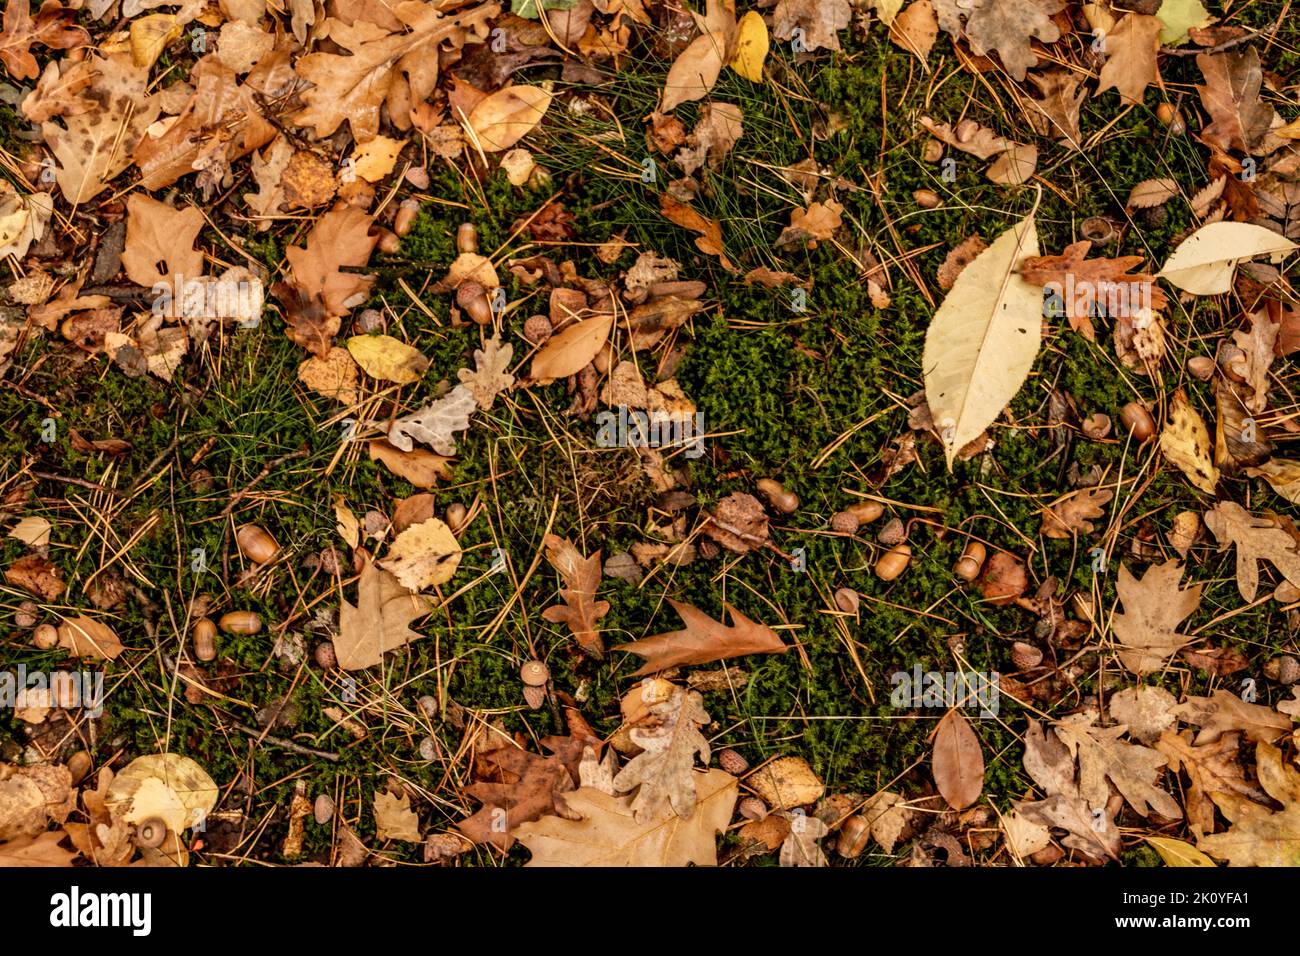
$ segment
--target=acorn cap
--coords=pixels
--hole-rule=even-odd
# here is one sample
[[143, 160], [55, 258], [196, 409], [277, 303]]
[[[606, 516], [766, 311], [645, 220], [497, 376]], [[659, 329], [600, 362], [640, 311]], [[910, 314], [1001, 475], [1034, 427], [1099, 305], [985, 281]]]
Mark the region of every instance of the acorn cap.
[[525, 685], [532, 686], [540, 686], [545, 684], [549, 678], [549, 669], [541, 660], [530, 660], [521, 665], [520, 676]]

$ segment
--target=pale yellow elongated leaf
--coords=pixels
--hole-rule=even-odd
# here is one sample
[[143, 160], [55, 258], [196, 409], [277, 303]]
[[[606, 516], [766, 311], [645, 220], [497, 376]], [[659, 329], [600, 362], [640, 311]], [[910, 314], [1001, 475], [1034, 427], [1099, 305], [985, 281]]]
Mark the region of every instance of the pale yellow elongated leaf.
[[461, 548], [448, 526], [438, 518], [430, 518], [407, 528], [399, 534], [390, 547], [387, 556], [376, 563], [394, 575], [402, 585], [413, 592], [443, 584], [453, 576], [461, 560]]
[[502, 89], [481, 100], [469, 113], [466, 123], [484, 152], [496, 152], [510, 148], [538, 125], [551, 105], [552, 94], [541, 86], [514, 85]]
[[602, 313], [576, 322], [552, 337], [533, 359], [529, 376], [536, 381], [543, 383], [575, 374], [592, 361], [608, 339], [613, 326], [613, 313]]
[[752, 82], [759, 83], [763, 82], [763, 65], [769, 49], [770, 42], [767, 26], [761, 14], [751, 9], [739, 20], [736, 49], [729, 65], [736, 73]]
[[1000, 236], [962, 271], [928, 327], [923, 358], [926, 398], [943, 441], [949, 469], [958, 451], [982, 432], [999, 415], [1027, 378], [1041, 345], [1043, 289], [1020, 278], [1016, 270], [1023, 257], [1040, 255], [1032, 213]]
[[1219, 472], [1213, 461], [1212, 446], [1206, 425], [1198, 413], [1190, 406], [1180, 389], [1171, 399], [1169, 419], [1160, 437], [1160, 447], [1166, 458], [1183, 472], [1193, 486], [1213, 496], [1219, 479]]
[[1164, 837], [1146, 837], [1146, 841], [1156, 850], [1169, 867], [1208, 867], [1212, 868], [1217, 865], [1204, 853], [1185, 841]]
[[1234, 272], [1238, 263], [1257, 256], [1287, 253], [1297, 248], [1296, 244], [1269, 229], [1249, 223], [1222, 221], [1206, 224], [1178, 245], [1158, 274], [1177, 287], [1195, 295], [1212, 295], [1226, 293], [1231, 289]]

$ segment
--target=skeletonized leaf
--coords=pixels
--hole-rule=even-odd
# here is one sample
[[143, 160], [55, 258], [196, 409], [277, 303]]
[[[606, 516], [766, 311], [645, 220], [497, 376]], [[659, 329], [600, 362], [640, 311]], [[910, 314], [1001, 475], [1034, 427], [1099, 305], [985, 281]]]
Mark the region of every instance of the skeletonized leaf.
[[1015, 270], [1023, 258], [1040, 254], [1032, 213], [1000, 236], [962, 270], [928, 328], [923, 358], [926, 398], [943, 441], [949, 469], [958, 451], [990, 425], [1019, 390], [1033, 366], [1041, 341], [1042, 289], [1022, 280]]
[[1226, 293], [1231, 289], [1235, 267], [1241, 262], [1256, 256], [1281, 254], [1297, 249], [1296, 244], [1269, 229], [1251, 223], [1220, 221], [1205, 225], [1179, 244], [1158, 274], [1177, 287], [1195, 295], [1212, 295]]
[[461, 384], [446, 395], [417, 411], [394, 422], [389, 431], [388, 441], [401, 451], [411, 452], [413, 440], [427, 444], [440, 454], [449, 456], [456, 454], [455, 433], [466, 430], [469, 426], [469, 419], [477, 407], [475, 396], [468, 385]]

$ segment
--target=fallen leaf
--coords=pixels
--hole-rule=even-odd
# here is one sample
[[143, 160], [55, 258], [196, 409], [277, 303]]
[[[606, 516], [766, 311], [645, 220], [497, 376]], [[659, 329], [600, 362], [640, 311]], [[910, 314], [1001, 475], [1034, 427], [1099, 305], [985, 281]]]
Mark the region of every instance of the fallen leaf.
[[496, 396], [514, 387], [515, 377], [508, 371], [513, 355], [513, 344], [501, 342], [500, 334], [496, 334], [486, 342], [484, 348], [473, 350], [475, 370], [461, 369], [457, 373], [459, 381], [469, 389], [480, 409], [486, 410], [492, 408]]
[[1168, 866], [1173, 867], [1215, 867], [1214, 862], [1200, 850], [1182, 840], [1164, 837], [1146, 836], [1146, 842], [1153, 846]]
[[63, 7], [57, 2], [44, 2], [35, 18], [31, 17], [29, 0], [8, 0], [0, 32], [0, 61], [12, 78], [19, 81], [37, 77], [39, 70], [37, 61], [30, 51], [31, 44], [39, 44], [53, 50], [67, 50], [89, 45], [91, 40], [86, 30], [75, 24], [75, 10]]
[[396, 420], [388, 430], [388, 441], [400, 451], [411, 452], [414, 440], [427, 444], [440, 454], [450, 456], [456, 453], [455, 433], [468, 429], [470, 417], [477, 408], [477, 403], [473, 393], [468, 386], [463, 384], [457, 386], [441, 398], [413, 413]]
[[1188, 775], [1189, 784], [1185, 792], [1185, 807], [1189, 827], [1195, 832], [1209, 833], [1215, 830], [1215, 807], [1208, 794], [1216, 792], [1236, 793], [1247, 797], [1262, 798], [1264, 794], [1246, 781], [1243, 769], [1238, 760], [1240, 733], [1225, 733], [1212, 744], [1192, 746], [1192, 731], [1176, 734], [1171, 731], [1163, 734], [1155, 743], [1156, 748], [1168, 757], [1170, 770], [1177, 772], [1180, 768]]
[[826, 788], [806, 761], [800, 757], [791, 756], [777, 758], [765, 764], [746, 778], [745, 783], [772, 809], [791, 809], [816, 803], [824, 794]]
[[190, 827], [203, 828], [207, 816], [216, 806], [219, 794], [216, 784], [204, 769], [192, 759], [179, 754], [163, 753], [136, 758], [114, 776], [103, 801], [113, 818], [137, 825], [151, 818], [162, 819], [170, 833], [178, 834]]
[[1160, 178], [1144, 180], [1133, 187], [1126, 202], [1126, 207], [1140, 209], [1153, 208], [1164, 204], [1179, 194], [1179, 188], [1176, 182], [1170, 178]]
[[1181, 721], [1201, 727], [1194, 741], [1195, 745], [1212, 744], [1228, 731], [1243, 731], [1249, 739], [1262, 743], [1272, 742], [1293, 728], [1290, 718], [1262, 705], [1246, 703], [1234, 694], [1225, 690], [1216, 690], [1212, 697], [1189, 697], [1175, 708], [1174, 713]]
[[432, 488], [440, 481], [450, 481], [452, 475], [448, 457], [438, 455], [425, 449], [402, 450], [383, 440], [374, 440], [367, 443], [369, 454], [372, 460], [379, 461], [390, 471], [419, 488]]
[[837, 33], [850, 25], [852, 10], [848, 0], [778, 0], [773, 15], [772, 33], [780, 40], [792, 40], [798, 35], [801, 48], [795, 52], [811, 52], [819, 49], [840, 50], [841, 46]]
[[694, 769], [696, 754], [707, 767], [711, 748], [699, 729], [711, 720], [703, 706], [701, 693], [676, 686], [669, 698], [651, 704], [646, 715], [629, 732], [630, 740], [642, 750], [614, 777], [613, 789], [621, 794], [636, 790], [631, 806], [635, 820], [640, 823], [665, 817], [669, 809], [680, 818], [689, 819], [695, 811], [697, 798], [695, 787], [698, 777]]
[[162, 282], [177, 288], [181, 282], [200, 278], [204, 271], [204, 255], [193, 248], [195, 241], [206, 221], [202, 213], [192, 205], [179, 210], [137, 192], [127, 198], [127, 234], [121, 261], [129, 279], [138, 285], [149, 287]]
[[404, 588], [416, 592], [443, 585], [453, 577], [461, 559], [461, 548], [448, 526], [438, 518], [431, 518], [413, 525], [400, 532], [389, 547], [386, 557], [376, 562], [378, 566], [393, 574]]
[[[1064, 0], [984, 0], [964, 8], [970, 11], [965, 30], [973, 51], [981, 56], [997, 52], [1008, 74], [1017, 81], [1023, 81], [1027, 70], [1037, 64], [1037, 58], [1031, 48], [1030, 39], [1035, 38], [1045, 43], [1054, 43], [1061, 35], [1051, 17], [1065, 6]], [[940, 23], [948, 29], [941, 17]]]
[[1180, 243], [1158, 274], [1177, 287], [1195, 295], [1217, 295], [1230, 291], [1236, 266], [1243, 261], [1262, 255], [1276, 256], [1297, 249], [1296, 244], [1273, 231], [1251, 223], [1222, 221], [1205, 224]]
[[1300, 773], [1283, 760], [1281, 749], [1259, 741], [1256, 750], [1256, 767], [1261, 786], [1283, 809], [1279, 811], [1232, 793], [1219, 792], [1211, 793], [1211, 798], [1231, 824], [1228, 832], [1203, 836], [1197, 841], [1200, 848], [1214, 857], [1228, 861], [1229, 866], [1300, 866]]
[[321, 396], [334, 399], [344, 405], [351, 406], [357, 402], [359, 381], [358, 367], [347, 348], [331, 347], [324, 357], [311, 356], [299, 365], [298, 380]]
[[564, 604], [547, 607], [542, 614], [548, 621], [567, 625], [581, 649], [597, 658], [603, 658], [604, 646], [599, 630], [599, 622], [610, 610], [610, 602], [595, 599], [601, 578], [601, 555], [599, 551], [587, 558], [567, 539], [549, 533], [544, 539], [547, 560], [560, 575], [566, 585], [560, 592]]
[[1032, 215], [998, 237], [962, 271], [928, 327], [923, 358], [927, 401], [944, 446], [949, 469], [959, 451], [995, 420], [1023, 384], [1037, 356], [1041, 338], [1042, 292], [1015, 273], [1022, 258], [1039, 254]]
[[692, 207], [676, 199], [668, 193], [662, 193], [660, 197], [660, 211], [671, 222], [698, 234], [694, 244], [703, 254], [716, 256], [723, 268], [730, 272], [736, 271], [734, 266], [725, 254], [720, 223], [704, 216]]
[[1176, 720], [1172, 710], [1176, 703], [1174, 696], [1160, 686], [1138, 685], [1117, 691], [1110, 698], [1107, 704], [1109, 714], [1116, 723], [1126, 725], [1131, 738], [1141, 743], [1150, 744], [1158, 740], [1161, 735], [1175, 728]]
[[1197, 86], [1203, 106], [1212, 120], [1201, 132], [1202, 140], [1226, 152], [1261, 153], [1275, 116], [1274, 108], [1260, 98], [1263, 76], [1258, 53], [1252, 45], [1215, 54], [1202, 53], [1196, 57], [1197, 64], [1206, 80], [1206, 84]]
[[583, 818], [577, 822], [550, 816], [519, 826], [514, 834], [533, 854], [528, 866], [647, 866], [717, 866], [716, 836], [729, 825], [737, 797], [736, 779], [717, 769], [700, 774], [696, 786], [697, 801], [695, 813], [685, 821], [667, 807], [660, 818], [638, 822], [633, 813], [630, 796], [612, 796], [587, 787], [565, 794], [568, 807]]
[[614, 325], [614, 314], [602, 312], [592, 316], [578, 320], [550, 338], [534, 357], [530, 370], [530, 378], [542, 384], [578, 373], [592, 361], [608, 340]]
[[896, 46], [913, 53], [924, 65], [937, 38], [938, 26], [934, 6], [931, 0], [915, 0], [899, 12], [889, 25], [889, 38]]
[[1215, 495], [1220, 476], [1218, 469], [1214, 464], [1208, 430], [1203, 420], [1187, 401], [1183, 390], [1177, 390], [1171, 399], [1168, 420], [1159, 438], [1160, 448], [1165, 457], [1183, 473], [1194, 487], [1210, 495]]
[[509, 744], [480, 757], [478, 763], [480, 780], [465, 788], [466, 794], [482, 802], [483, 806], [471, 816], [456, 824], [458, 830], [475, 843], [491, 843], [505, 851], [512, 846], [521, 829], [533, 821], [576, 817], [578, 808], [568, 805], [576, 794], [568, 791], [572, 786], [572, 780], [562, 761], [554, 756], [542, 757]]
[[984, 776], [984, 761], [979, 741], [964, 715], [953, 708], [941, 719], [935, 732], [932, 760], [932, 770], [937, 788], [950, 807], [960, 811], [977, 801], [983, 788]]
[[334, 644], [338, 665], [345, 670], [357, 670], [379, 664], [386, 652], [399, 648], [422, 636], [408, 626], [412, 621], [427, 614], [433, 607], [428, 600], [412, 593], [400, 584], [396, 577], [368, 561], [361, 572], [357, 587], [357, 602], [355, 606], [344, 600], [340, 601], [339, 632]]
[[779, 865], [783, 867], [825, 867], [829, 865], [824, 852], [817, 842], [828, 835], [829, 827], [820, 818], [805, 813], [801, 810], [776, 812], [789, 822], [787, 835], [783, 841], [778, 859]]
[[418, 815], [410, 808], [410, 797], [404, 793], [399, 797], [385, 791], [375, 793], [373, 806], [376, 829], [376, 839], [381, 840], [397, 840], [419, 844], [424, 839], [420, 836]]
[[429, 360], [416, 349], [388, 335], [362, 335], [349, 338], [345, 346], [362, 370], [372, 377], [399, 384], [410, 384], [420, 380], [429, 366]]
[[541, 86], [515, 85], [506, 87], [486, 97], [473, 108], [466, 118], [465, 123], [475, 142], [486, 152], [497, 152], [509, 149], [538, 125], [551, 105], [552, 94]]
[[1137, 13], [1126, 13], [1103, 41], [1107, 59], [1101, 70], [1097, 96], [1112, 88], [1118, 91], [1122, 104], [1142, 104], [1146, 87], [1159, 83], [1158, 58], [1159, 40], [1162, 24], [1156, 17]]
[[1104, 517], [1103, 507], [1114, 496], [1110, 490], [1096, 488], [1088, 488], [1075, 492], [1048, 508], [1044, 513], [1042, 520], [1041, 533], [1049, 538], [1068, 539], [1077, 534], [1090, 534], [1095, 530], [1091, 520]]
[[19, 520], [9, 531], [8, 536], [34, 547], [44, 546], [49, 544], [52, 526], [48, 520], [37, 516], [29, 516]]
[[789, 648], [771, 628], [753, 621], [728, 604], [724, 604], [725, 611], [731, 615], [733, 623], [729, 628], [690, 604], [669, 599], [670, 603], [686, 625], [682, 630], [667, 632], [618, 646], [614, 649], [645, 657], [646, 661], [632, 676], [641, 676], [677, 666], [701, 664], [757, 653], [785, 653]]
[[1104, 728], [1094, 726], [1095, 714], [1075, 714], [1056, 722], [1051, 729], [1077, 759], [1079, 795], [1093, 808], [1105, 807], [1112, 784], [1134, 811], [1148, 817], [1153, 810], [1165, 818], [1182, 819], [1182, 810], [1171, 795], [1157, 785], [1167, 760], [1166, 756], [1155, 749], [1118, 740], [1127, 731], [1123, 725]]
[[110, 660], [116, 659], [125, 649], [112, 629], [103, 623], [84, 616], [76, 616], [65, 620], [58, 626], [58, 645], [75, 656], [87, 659]]
[[737, 74], [754, 83], [763, 83], [763, 66], [770, 44], [767, 26], [762, 16], [758, 11], [750, 10], [738, 21], [736, 47], [729, 65]]
[[1235, 502], [1221, 501], [1205, 514], [1204, 523], [1214, 535], [1221, 551], [1233, 545], [1237, 547], [1236, 576], [1239, 592], [1246, 602], [1254, 601], [1259, 581], [1258, 560], [1268, 561], [1292, 584], [1300, 587], [1300, 552], [1294, 539], [1275, 521], [1266, 517], [1255, 517]]

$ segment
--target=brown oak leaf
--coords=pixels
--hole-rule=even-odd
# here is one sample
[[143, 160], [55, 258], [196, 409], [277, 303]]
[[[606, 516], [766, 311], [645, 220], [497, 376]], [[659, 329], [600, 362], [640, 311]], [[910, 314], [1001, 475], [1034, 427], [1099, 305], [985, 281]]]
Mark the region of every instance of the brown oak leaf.
[[750, 619], [728, 604], [723, 606], [734, 622], [729, 628], [690, 604], [668, 599], [685, 624], [683, 629], [660, 634], [618, 646], [614, 649], [634, 653], [647, 660], [632, 676], [641, 676], [677, 666], [700, 664], [756, 653], [785, 653], [789, 648], [771, 628]]
[[601, 555], [599, 551], [589, 557], [584, 557], [568, 539], [549, 534], [545, 538], [547, 560], [563, 579], [565, 586], [560, 593], [565, 604], [552, 606], [543, 610], [543, 616], [553, 623], [563, 623], [568, 626], [581, 649], [597, 658], [604, 657], [604, 644], [599, 632], [599, 622], [610, 610], [610, 602], [595, 599], [601, 578]]

